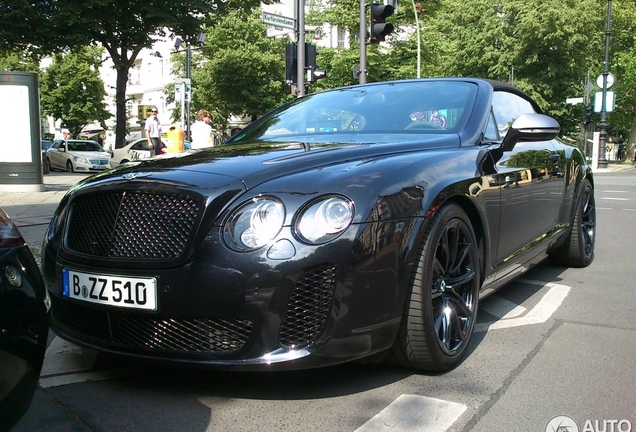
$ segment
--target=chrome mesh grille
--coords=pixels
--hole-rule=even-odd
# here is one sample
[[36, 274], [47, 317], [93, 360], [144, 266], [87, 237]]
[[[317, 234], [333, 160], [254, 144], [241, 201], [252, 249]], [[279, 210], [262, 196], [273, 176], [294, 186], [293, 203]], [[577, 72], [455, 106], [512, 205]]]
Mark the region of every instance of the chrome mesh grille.
[[74, 200], [69, 218], [67, 244], [70, 249], [85, 254], [102, 257], [137, 259], [157, 259], [176, 258], [182, 253], [188, 240], [199, 212], [199, 205], [192, 198], [176, 195], [158, 194], [133, 191], [120, 191], [116, 192], [105, 192], [79, 197]]
[[280, 345], [288, 349], [297, 349], [313, 343], [323, 330], [331, 309], [335, 288], [335, 266], [320, 266], [306, 272], [294, 287], [280, 331]]
[[132, 316], [116, 311], [102, 311], [68, 302], [52, 296], [52, 318], [54, 323], [80, 337], [83, 341], [99, 345], [106, 344], [128, 348], [181, 353], [227, 353], [239, 350], [248, 340], [252, 330], [252, 321], [247, 319], [229, 319], [211, 318], [201, 319], [179, 318], [165, 318], [159, 319], [154, 317]]

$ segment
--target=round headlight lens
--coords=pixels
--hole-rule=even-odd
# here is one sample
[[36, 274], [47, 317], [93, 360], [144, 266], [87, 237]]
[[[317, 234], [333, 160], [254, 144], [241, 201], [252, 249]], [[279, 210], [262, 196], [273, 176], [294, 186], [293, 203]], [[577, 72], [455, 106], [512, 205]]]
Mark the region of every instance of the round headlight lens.
[[285, 209], [283, 204], [276, 199], [268, 197], [256, 198], [242, 205], [232, 213], [225, 225], [224, 232], [224, 237], [229, 246], [238, 251], [248, 251], [257, 249], [266, 245], [272, 241], [278, 234], [282, 228], [285, 218]]
[[304, 209], [300, 214], [297, 220], [296, 227], [296, 231], [299, 237], [304, 241], [313, 244], [321, 244], [332, 240], [340, 235], [352, 222], [354, 215], [354, 207], [352, 202], [346, 198], [341, 196], [326, 196], [313, 203]]

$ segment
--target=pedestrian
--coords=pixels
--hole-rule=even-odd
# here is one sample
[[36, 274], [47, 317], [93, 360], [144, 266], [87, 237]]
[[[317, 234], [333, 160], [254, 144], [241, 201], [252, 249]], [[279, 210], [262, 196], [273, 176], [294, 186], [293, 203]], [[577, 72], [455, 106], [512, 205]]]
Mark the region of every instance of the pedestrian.
[[197, 119], [191, 127], [191, 149], [200, 149], [214, 146], [214, 138], [211, 125], [210, 124], [210, 114], [207, 110], [201, 109], [197, 112]]
[[148, 141], [150, 148], [156, 156], [162, 154], [163, 147], [161, 139], [161, 123], [157, 117], [158, 111], [156, 107], [151, 108], [151, 116], [147, 119], [145, 123], [145, 127], [146, 137]]

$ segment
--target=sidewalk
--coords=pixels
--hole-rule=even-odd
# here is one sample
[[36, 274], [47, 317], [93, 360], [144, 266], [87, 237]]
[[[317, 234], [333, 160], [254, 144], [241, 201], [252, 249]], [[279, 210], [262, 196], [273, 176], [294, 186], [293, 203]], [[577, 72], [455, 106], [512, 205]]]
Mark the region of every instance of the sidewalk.
[[81, 180], [87, 177], [87, 174], [54, 172], [44, 176], [45, 192], [10, 192], [0, 191], [0, 205], [12, 219], [31, 248], [35, 251], [40, 250], [45, 231], [56, 208], [68, 189]]

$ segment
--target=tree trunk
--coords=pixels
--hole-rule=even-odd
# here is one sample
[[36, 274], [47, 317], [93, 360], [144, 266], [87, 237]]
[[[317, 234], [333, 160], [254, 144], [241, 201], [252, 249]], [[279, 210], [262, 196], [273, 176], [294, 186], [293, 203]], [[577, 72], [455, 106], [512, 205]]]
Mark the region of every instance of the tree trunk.
[[126, 94], [126, 88], [128, 79], [129, 67], [120, 62], [115, 62], [117, 74], [116, 83], [116, 113], [115, 148], [121, 148], [125, 146], [125, 142], [127, 125]]

